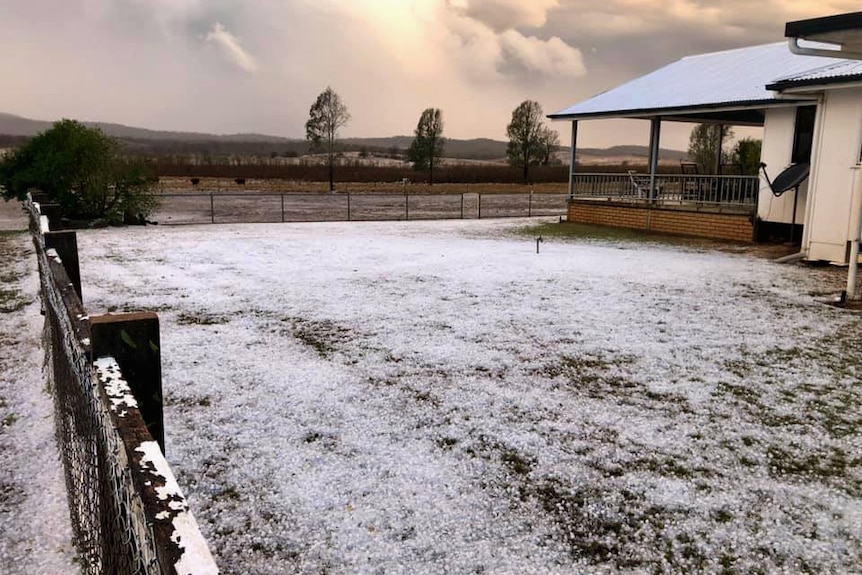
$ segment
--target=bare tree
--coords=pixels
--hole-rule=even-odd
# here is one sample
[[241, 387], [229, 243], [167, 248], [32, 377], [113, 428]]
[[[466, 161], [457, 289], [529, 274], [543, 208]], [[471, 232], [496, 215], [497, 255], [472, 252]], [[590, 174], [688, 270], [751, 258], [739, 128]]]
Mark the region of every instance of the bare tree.
[[347, 124], [350, 118], [350, 114], [338, 95], [331, 87], [327, 87], [325, 91], [320, 94], [310, 109], [309, 118], [306, 124], [306, 137], [312, 144], [312, 149], [317, 150], [324, 149], [328, 157], [329, 179], [329, 190], [334, 192], [334, 170], [335, 144], [339, 129]]
[[442, 157], [444, 146], [444, 139], [442, 138], [443, 126], [442, 113], [440, 109], [428, 108], [421, 113], [417, 127], [414, 132], [414, 139], [408, 150], [408, 159], [413, 162], [415, 170], [429, 169], [429, 185], [433, 185], [433, 172], [436, 159]]
[[540, 163], [543, 165], [549, 165], [555, 162], [554, 153], [560, 144], [558, 133], [554, 130], [547, 126], [543, 126], [540, 133], [540, 141], [539, 143], [541, 151]]
[[528, 182], [530, 164], [539, 163], [542, 159], [543, 112], [539, 103], [531, 100], [525, 100], [513, 111], [511, 121], [507, 127], [507, 134], [509, 141], [507, 148], [507, 156], [511, 166], [522, 167], [524, 183]]
[[691, 131], [688, 153], [690, 158], [697, 164], [700, 171], [705, 174], [717, 174], [721, 163], [726, 162], [730, 155], [729, 151], [723, 148], [723, 142], [727, 139], [733, 137], [733, 131], [728, 127], [712, 124], [698, 124]]

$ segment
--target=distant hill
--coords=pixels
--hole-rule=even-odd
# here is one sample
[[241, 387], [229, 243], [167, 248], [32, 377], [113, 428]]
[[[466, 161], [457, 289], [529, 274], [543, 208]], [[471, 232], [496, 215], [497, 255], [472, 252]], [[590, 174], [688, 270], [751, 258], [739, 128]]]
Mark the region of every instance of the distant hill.
[[[103, 132], [124, 142], [131, 152], [141, 154], [176, 155], [245, 155], [249, 156], [290, 155], [302, 155], [308, 152], [308, 143], [303, 139], [288, 138], [254, 133], [221, 135], [205, 133], [165, 131], [126, 126], [121, 124], [96, 122], [82, 122], [87, 126], [100, 128]], [[506, 157], [506, 142], [483, 138], [462, 140], [446, 138], [445, 157], [479, 160], [500, 160]], [[0, 112], [0, 147], [18, 145], [26, 138], [31, 137], [51, 127], [52, 122], [31, 119]], [[401, 153], [409, 147], [413, 136], [400, 136], [369, 138], [346, 138], [339, 140], [339, 146], [344, 151], [376, 153], [380, 154]], [[649, 155], [647, 146], [626, 145], [604, 149], [592, 148], [578, 148], [578, 157], [581, 162], [589, 163], [594, 159], [610, 160], [615, 159], [645, 158]], [[665, 160], [678, 161], [687, 157], [686, 152], [661, 148], [660, 156]], [[559, 151], [568, 153], [568, 147], [560, 147]]]

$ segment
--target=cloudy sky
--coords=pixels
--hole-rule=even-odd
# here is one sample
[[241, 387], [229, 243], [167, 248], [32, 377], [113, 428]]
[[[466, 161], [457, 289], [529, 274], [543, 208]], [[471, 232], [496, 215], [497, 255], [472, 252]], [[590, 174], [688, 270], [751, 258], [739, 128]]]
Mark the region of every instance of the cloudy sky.
[[[221, 133], [254, 132], [302, 138], [310, 104], [330, 84], [341, 96], [353, 116], [344, 136], [382, 136], [411, 133], [424, 107], [443, 109], [446, 136], [503, 138], [513, 108], [524, 99], [537, 99], [548, 114], [689, 54], [782, 40], [785, 21], [860, 10], [857, 0], [539, 0], [1, 0], [0, 15], [0, 111], [38, 119], [72, 118], [122, 123], [147, 128]], [[618, 143], [646, 143], [649, 126], [621, 127], [609, 122], [585, 122], [579, 143], [600, 146]], [[670, 130], [661, 142], [668, 147], [685, 147], [682, 137]], [[568, 137], [567, 125], [558, 125], [564, 142]]]

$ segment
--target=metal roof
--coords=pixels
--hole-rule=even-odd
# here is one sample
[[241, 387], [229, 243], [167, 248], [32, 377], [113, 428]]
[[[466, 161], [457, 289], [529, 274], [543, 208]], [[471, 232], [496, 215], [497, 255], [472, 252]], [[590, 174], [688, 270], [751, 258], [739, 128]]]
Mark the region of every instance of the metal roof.
[[777, 79], [766, 88], [773, 90], [782, 90], [799, 86], [821, 85], [842, 82], [862, 80], [862, 60], [842, 60], [837, 62], [798, 74]]
[[695, 118], [698, 113], [715, 113], [722, 110], [749, 110], [789, 104], [796, 101], [779, 96], [766, 87], [778, 78], [796, 77], [820, 68], [846, 63], [843, 59], [796, 55], [790, 52], [786, 43], [782, 42], [685, 57], [660, 69], [569, 107], [549, 115], [550, 119], [577, 119], [621, 117], [636, 118], [655, 116], [670, 116], [676, 119]]

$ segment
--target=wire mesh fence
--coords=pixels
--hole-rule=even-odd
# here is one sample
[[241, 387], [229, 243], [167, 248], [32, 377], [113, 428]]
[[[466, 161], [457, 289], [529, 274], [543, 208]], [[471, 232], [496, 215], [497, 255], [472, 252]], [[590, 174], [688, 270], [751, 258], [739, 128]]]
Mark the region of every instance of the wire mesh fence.
[[242, 193], [163, 193], [157, 195], [159, 206], [151, 219], [164, 224], [301, 222], [322, 221], [381, 221], [556, 216], [565, 214], [567, 194], [557, 193], [465, 193], [458, 194], [358, 193], [311, 194], [305, 193], [266, 193], [250, 191]]
[[[181, 560], [192, 567], [186, 573], [207, 574], [218, 572], [205, 544], [191, 556], [189, 544], [202, 539], [196, 525], [179, 533], [174, 520], [183, 515], [184, 522], [193, 521], [182, 494], [169, 488], [175, 481], [139, 412], [136, 401], [117, 367], [97, 370], [94, 366], [91, 343], [92, 330], [89, 318], [56, 250], [46, 247], [44, 217], [32, 201], [27, 203], [40, 276], [44, 322], [43, 341], [46, 377], [53, 396], [56, 437], [63, 462], [71, 521], [82, 572], [86, 574], [178, 574], [177, 565]], [[156, 445], [157, 456], [152, 456], [152, 445]]]

